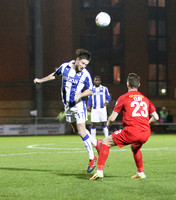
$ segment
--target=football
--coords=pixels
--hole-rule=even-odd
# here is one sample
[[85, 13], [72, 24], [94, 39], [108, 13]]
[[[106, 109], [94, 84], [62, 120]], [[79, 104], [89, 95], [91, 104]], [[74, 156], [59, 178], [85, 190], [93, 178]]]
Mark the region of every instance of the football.
[[101, 28], [106, 27], [110, 24], [111, 21], [111, 18], [109, 14], [105, 12], [101, 12], [98, 14], [97, 15], [95, 19], [96, 25], [99, 27], [103, 27]]

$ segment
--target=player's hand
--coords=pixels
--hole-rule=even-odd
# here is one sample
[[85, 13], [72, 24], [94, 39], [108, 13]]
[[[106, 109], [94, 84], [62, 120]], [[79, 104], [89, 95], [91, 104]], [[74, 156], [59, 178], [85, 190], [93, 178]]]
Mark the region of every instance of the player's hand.
[[87, 106], [87, 111], [90, 111], [91, 109], [91, 107], [89, 106]]
[[39, 84], [42, 83], [40, 79], [36, 78], [35, 77], [34, 82], [35, 84]]
[[75, 90], [75, 100], [77, 103], [82, 96], [81, 95], [81, 93], [77, 93]]
[[107, 106], [108, 102], [106, 102], [102, 105]]

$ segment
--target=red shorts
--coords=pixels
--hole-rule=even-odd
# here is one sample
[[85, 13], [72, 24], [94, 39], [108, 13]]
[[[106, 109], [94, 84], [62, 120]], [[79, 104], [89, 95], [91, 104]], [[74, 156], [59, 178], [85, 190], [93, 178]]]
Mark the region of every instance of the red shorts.
[[119, 130], [117, 131], [116, 131], [112, 133], [112, 137], [115, 143], [120, 147], [121, 147], [131, 144], [142, 144], [146, 142], [150, 136], [151, 132], [149, 131], [145, 131], [147, 132], [133, 134], [124, 130]]

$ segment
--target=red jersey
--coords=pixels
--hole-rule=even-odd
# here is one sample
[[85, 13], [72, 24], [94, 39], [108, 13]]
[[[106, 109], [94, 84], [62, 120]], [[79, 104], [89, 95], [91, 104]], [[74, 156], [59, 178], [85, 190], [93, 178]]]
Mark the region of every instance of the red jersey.
[[156, 110], [154, 106], [148, 98], [147, 98], [138, 91], [130, 91], [126, 93], [118, 98], [115, 106], [114, 109], [115, 112], [120, 113], [122, 110], [122, 121], [124, 128], [125, 131], [130, 132], [135, 134], [136, 133], [148, 131], [150, 131], [149, 118], [149, 114], [154, 112]]

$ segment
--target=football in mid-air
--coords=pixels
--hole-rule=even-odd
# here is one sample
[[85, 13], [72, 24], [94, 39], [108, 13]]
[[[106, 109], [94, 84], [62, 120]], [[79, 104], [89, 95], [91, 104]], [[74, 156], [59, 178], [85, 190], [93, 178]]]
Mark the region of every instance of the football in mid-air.
[[110, 24], [111, 21], [111, 18], [109, 14], [105, 12], [101, 12], [98, 14], [97, 15], [95, 19], [96, 25], [99, 27], [103, 27], [101, 28], [106, 27]]

